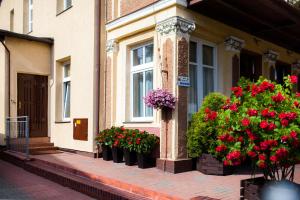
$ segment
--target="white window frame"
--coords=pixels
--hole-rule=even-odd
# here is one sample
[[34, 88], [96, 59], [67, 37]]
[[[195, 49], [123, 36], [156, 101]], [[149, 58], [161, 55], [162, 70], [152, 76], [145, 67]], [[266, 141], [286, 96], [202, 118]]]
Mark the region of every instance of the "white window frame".
[[28, 0], [28, 32], [32, 32], [33, 30], [33, 0]]
[[67, 1], [69, 0], [64, 0], [64, 9], [62, 10], [65, 10], [71, 7], [73, 3], [73, 1], [71, 0], [71, 5], [69, 6], [67, 6]]
[[[71, 86], [71, 79], [70, 75], [67, 77], [65, 77], [65, 72], [64, 68], [67, 66], [69, 66], [71, 68], [70, 62], [65, 62], [64, 64], [63, 62], [62, 77], [62, 117], [63, 121], [70, 121], [71, 118], [69, 117], [65, 117], [66, 115], [66, 111], [65, 96], [64, 85], [68, 82], [70, 82], [70, 86]], [[70, 93], [69, 98], [71, 98], [71, 91], [68, 92]], [[71, 114], [71, 105], [70, 106], [70, 116]], [[70, 90], [70, 87], [68, 89]], [[71, 104], [71, 102], [69, 103]]]
[[[153, 81], [152, 83], [154, 88], [154, 43], [152, 42], [146, 42], [148, 43], [143, 43], [143, 44], [130, 49], [130, 56], [131, 60], [130, 69], [130, 118], [132, 122], [153, 122], [154, 116], [154, 108], [153, 111], [153, 115], [150, 117], [142, 116], [144, 117], [134, 117], [133, 114], [133, 106], [134, 108], [133, 101], [133, 97], [134, 99], [133, 92], [133, 74], [143, 72], [143, 79], [144, 77], [143, 86], [143, 96], [146, 96], [145, 85], [146, 81], [145, 80], [145, 72], [151, 70], [152, 70]], [[143, 47], [143, 64], [135, 66], [133, 66], [133, 51], [142, 47]], [[145, 62], [145, 57], [146, 59], [145, 52], [145, 47], [152, 44], [153, 46], [153, 57], [152, 62], [146, 63]], [[145, 114], [146, 106], [144, 103], [144, 116]]]
[[[217, 45], [211, 42], [199, 39], [200, 38], [191, 37], [190, 41], [193, 42], [195, 42], [197, 44], [196, 55], [196, 59], [197, 63], [196, 63], [189, 61], [189, 64], [192, 64], [197, 66], [197, 77], [199, 77], [197, 80], [197, 87], [198, 102], [197, 102], [199, 106], [197, 107], [200, 107], [203, 101], [204, 97], [204, 90], [203, 81], [203, 71], [204, 67], [211, 68], [209, 69], [214, 69], [214, 92], [218, 91], [218, 75], [217, 50]], [[203, 45], [209, 46], [214, 48], [213, 52], [214, 56], [213, 62], [213, 68], [212, 66], [204, 65], [203, 62]]]

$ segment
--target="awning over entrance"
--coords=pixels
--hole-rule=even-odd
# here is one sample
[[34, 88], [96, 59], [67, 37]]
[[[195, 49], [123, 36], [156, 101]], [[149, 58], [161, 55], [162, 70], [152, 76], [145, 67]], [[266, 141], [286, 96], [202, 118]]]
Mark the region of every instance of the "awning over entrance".
[[239, 29], [266, 40], [296, 52], [300, 54], [300, 8], [295, 7], [283, 0], [253, 0], [255, 1], [247, 0], [190, 0], [189, 4], [189, 8], [204, 15]]

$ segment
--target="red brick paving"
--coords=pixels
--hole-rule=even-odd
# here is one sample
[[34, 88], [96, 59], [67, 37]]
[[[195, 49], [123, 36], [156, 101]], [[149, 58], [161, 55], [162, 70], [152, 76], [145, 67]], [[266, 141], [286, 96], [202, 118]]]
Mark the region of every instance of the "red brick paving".
[[[140, 169], [135, 166], [127, 166], [123, 163], [114, 163], [111, 161], [104, 161], [101, 159], [95, 159], [70, 153], [64, 153], [60, 154], [32, 156], [36, 159], [39, 160], [43, 163], [47, 163], [58, 168], [67, 170], [78, 175], [85, 176], [105, 184], [131, 192], [149, 197], [153, 199], [195, 199], [199, 200], [210, 199], [217, 199], [232, 200], [239, 199], [240, 187], [240, 180], [251, 177], [247, 174], [243, 175], [217, 176], [205, 175], [197, 171], [193, 171], [179, 174], [174, 174], [166, 173], [155, 168], [147, 169]], [[300, 165], [296, 167], [295, 181], [300, 184]]]
[[70, 189], [57, 184], [48, 180], [35, 175], [28, 172], [20, 168], [6, 162], [0, 160], [0, 199], [20, 199], [43, 200], [51, 200], [55, 199], [60, 200], [88, 200], [92, 198]]

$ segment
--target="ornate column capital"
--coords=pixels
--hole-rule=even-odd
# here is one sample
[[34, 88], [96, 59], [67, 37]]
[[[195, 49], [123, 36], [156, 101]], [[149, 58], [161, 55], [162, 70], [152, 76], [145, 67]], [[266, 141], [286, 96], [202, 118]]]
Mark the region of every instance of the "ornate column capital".
[[177, 34], [187, 34], [195, 30], [196, 27], [194, 22], [183, 18], [178, 16], [174, 16], [158, 23], [157, 23], [156, 27], [156, 31], [162, 35]]
[[113, 52], [117, 52], [118, 50], [118, 44], [116, 40], [114, 39], [110, 39], [112, 40], [108, 40], [106, 44], [106, 52], [108, 53]]
[[232, 36], [230, 36], [226, 38], [224, 42], [225, 46], [225, 49], [228, 51], [238, 52], [239, 53], [244, 46], [245, 45], [245, 41], [236, 37]]
[[264, 61], [270, 63], [268, 64], [274, 65], [276, 62], [278, 58], [279, 54], [276, 52], [272, 50], [270, 50], [266, 51], [263, 55], [264, 59]]

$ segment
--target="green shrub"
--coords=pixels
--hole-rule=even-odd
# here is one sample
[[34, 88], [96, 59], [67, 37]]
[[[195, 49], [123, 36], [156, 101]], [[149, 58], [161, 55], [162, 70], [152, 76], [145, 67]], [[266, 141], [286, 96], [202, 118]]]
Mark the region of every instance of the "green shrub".
[[198, 157], [203, 153], [209, 153], [209, 149], [215, 149], [211, 147], [217, 146], [216, 145], [217, 136], [216, 129], [217, 124], [215, 118], [217, 117], [216, 112], [225, 104], [227, 97], [219, 93], [211, 93], [207, 96], [206, 96], [199, 111], [193, 115], [187, 134], [187, 147], [189, 156], [193, 158]]

